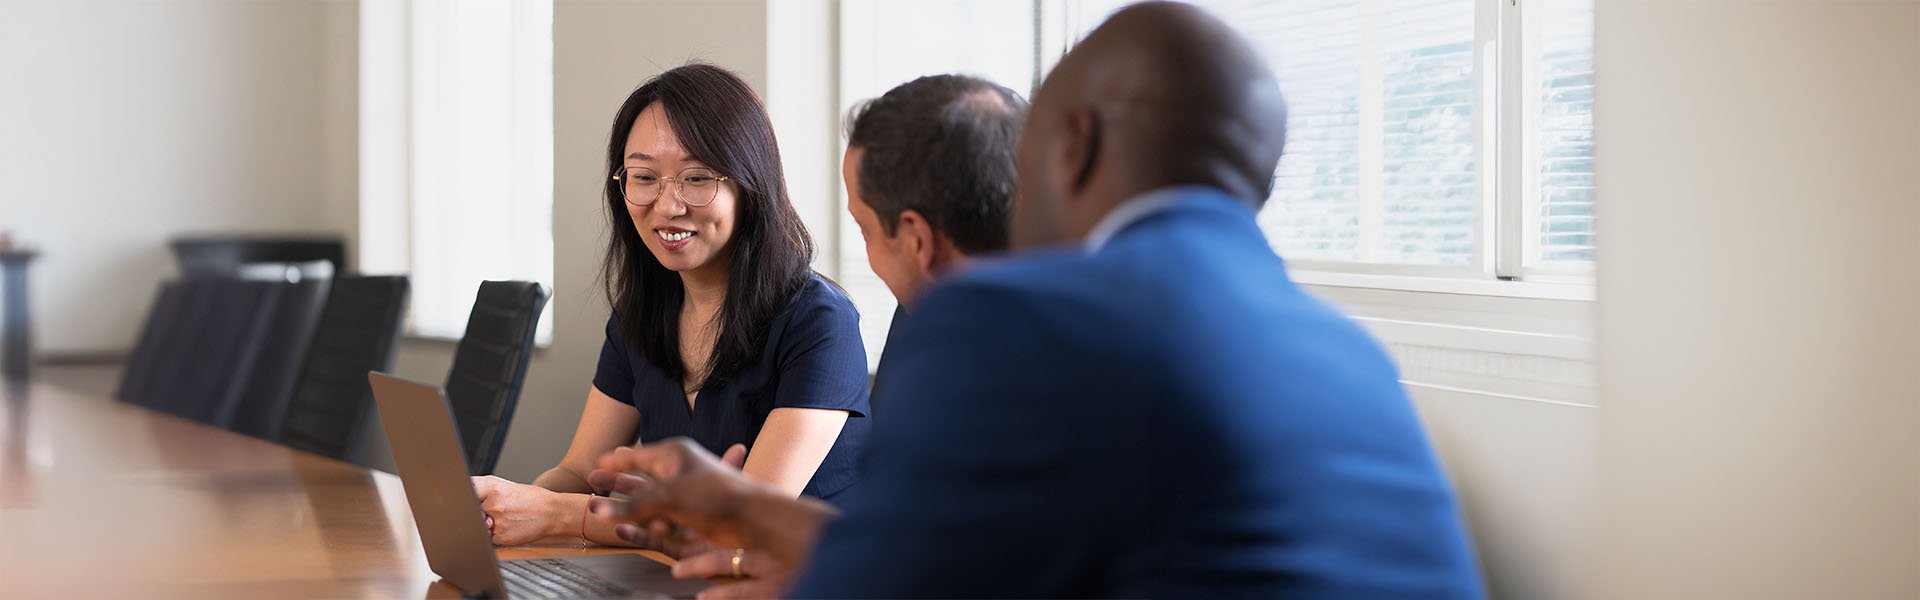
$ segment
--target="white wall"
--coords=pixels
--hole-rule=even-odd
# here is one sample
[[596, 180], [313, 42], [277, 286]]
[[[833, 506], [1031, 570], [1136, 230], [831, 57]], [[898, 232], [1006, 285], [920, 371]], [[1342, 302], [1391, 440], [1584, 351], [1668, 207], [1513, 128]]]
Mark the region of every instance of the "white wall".
[[1492, 598], [1559, 598], [1574, 595], [1589, 564], [1591, 498], [1594, 492], [1595, 368], [1592, 344], [1593, 302], [1411, 292], [1311, 285], [1311, 290], [1359, 319], [1393, 354], [1434, 446], [1454, 483]]
[[834, 277], [839, 260], [838, 246], [841, 205], [840, 155], [843, 139], [839, 97], [838, 2], [831, 0], [781, 0], [767, 2], [767, 84], [764, 97], [779, 140], [790, 194], [818, 249], [814, 263], [815, 269]]
[[327, 1], [249, 2], [226, 0], [13, 0], [0, 2], [0, 181], [0, 227], [44, 251], [33, 276], [36, 341], [41, 354], [118, 353], [130, 346], [158, 281], [175, 272], [165, 240], [183, 232], [346, 232], [351, 228], [354, 182], [353, 4]]
[[1598, 186], [1601, 191], [1599, 449], [1601, 526], [1592, 598], [1920, 598], [1920, 358], [1920, 236], [1920, 192], [1913, 179], [1920, 152], [1920, 3], [1909, 1], [1775, 0], [1736, 1], [1602, 0], [1598, 7]]
[[[662, 1], [556, 0], [554, 20], [554, 140], [554, 343], [534, 355], [497, 473], [513, 480], [528, 481], [557, 464], [567, 447], [582, 410], [603, 339], [608, 310], [598, 276], [608, 228], [602, 196], [606, 145], [612, 120], [624, 98], [645, 79], [696, 58], [734, 70], [764, 96], [768, 83], [767, 8], [764, 0]], [[398, 373], [428, 381], [443, 380], [451, 363], [453, 345], [445, 342], [410, 340], [404, 342], [395, 366]], [[392, 470], [383, 444], [369, 453], [371, 464]]]

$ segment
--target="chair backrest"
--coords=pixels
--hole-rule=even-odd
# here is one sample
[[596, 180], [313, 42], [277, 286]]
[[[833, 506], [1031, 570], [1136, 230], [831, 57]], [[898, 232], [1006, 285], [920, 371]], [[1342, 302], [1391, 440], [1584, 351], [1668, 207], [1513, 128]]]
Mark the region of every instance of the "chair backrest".
[[300, 263], [312, 261], [328, 261], [335, 272], [345, 272], [345, 241], [337, 236], [280, 236], [214, 235], [178, 237], [172, 240], [170, 244], [182, 275], [188, 277], [234, 275], [245, 265], [256, 263]]
[[233, 431], [270, 440], [278, 433], [315, 332], [331, 285], [331, 276], [280, 282], [283, 288], [266, 324], [265, 336], [241, 394], [241, 400], [227, 426]]
[[389, 370], [401, 330], [407, 304], [408, 282], [404, 276], [350, 276], [334, 278], [299, 376], [276, 436], [270, 436], [288, 446], [350, 462], [359, 462], [364, 452], [373, 402], [367, 372]]
[[115, 396], [122, 401], [149, 407], [158, 400], [156, 382], [172, 361], [180, 356], [180, 352], [167, 352], [167, 348], [185, 340], [186, 319], [188, 310], [185, 285], [179, 281], [166, 281], [160, 285], [132, 352], [129, 357]]
[[264, 334], [265, 319], [279, 299], [275, 283], [246, 281], [221, 276], [178, 280], [163, 284], [129, 361], [116, 396], [128, 402], [222, 427], [226, 426]]
[[188, 367], [198, 360], [192, 353], [195, 339], [211, 317], [215, 290], [200, 279], [185, 279], [180, 281], [181, 295], [177, 319], [157, 349], [161, 354], [158, 367], [138, 403], [149, 408], [167, 410], [167, 405], [183, 395], [193, 382]]
[[205, 307], [190, 324], [192, 336], [168, 386], [161, 390], [167, 395], [151, 407], [179, 416], [223, 428], [229, 426], [265, 339], [269, 320], [284, 290], [283, 283], [217, 277], [187, 280], [184, 285], [205, 290], [194, 298]]
[[514, 414], [534, 343], [538, 320], [550, 294], [538, 283], [514, 281], [488, 281], [481, 284], [464, 333], [458, 345], [445, 387], [468, 462], [470, 473], [476, 475], [491, 474], [496, 464]]

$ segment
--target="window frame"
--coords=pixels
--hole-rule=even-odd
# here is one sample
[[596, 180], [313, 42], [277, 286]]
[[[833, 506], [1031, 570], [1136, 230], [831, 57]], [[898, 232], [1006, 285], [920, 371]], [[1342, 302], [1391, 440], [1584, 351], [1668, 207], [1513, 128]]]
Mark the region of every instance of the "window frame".
[[[1527, 51], [1537, 45], [1541, 27], [1538, 12], [1525, 10], [1532, 0], [1475, 0], [1474, 83], [1478, 130], [1475, 137], [1480, 202], [1475, 217], [1476, 255], [1470, 266], [1444, 266], [1296, 259], [1287, 260], [1295, 279], [1308, 284], [1495, 296], [1590, 301], [1594, 296], [1594, 262], [1527, 260], [1538, 253], [1541, 217], [1539, 141], [1535, 123], [1540, 107], [1540, 61]], [[1036, 2], [1036, 81], [1070, 49], [1076, 34], [1105, 16], [1106, 3], [1093, 4], [1084, 0]]]
[[[1469, 266], [1439, 266], [1288, 259], [1292, 280], [1310, 286], [1383, 290], [1413, 298], [1428, 293], [1550, 301], [1593, 301], [1596, 296], [1593, 262], [1531, 262], [1527, 258], [1537, 254], [1541, 224], [1539, 134], [1534, 125], [1542, 102], [1539, 59], [1528, 52], [1540, 35], [1539, 12], [1525, 10], [1534, 0], [1475, 0], [1474, 67], [1478, 203], [1475, 217], [1476, 253]], [[864, 100], [878, 75], [872, 57], [879, 0], [843, 0], [838, 10], [837, 115], [843, 115], [856, 102]], [[1031, 0], [1034, 49], [1032, 92], [1084, 30], [1107, 15], [1115, 4], [1104, 0]], [[840, 280], [852, 285], [868, 277], [863, 249], [846, 246], [863, 243], [846, 213], [845, 189], [838, 187], [830, 260]], [[886, 313], [862, 325], [871, 348], [884, 343]], [[835, 147], [836, 155], [846, 149], [843, 137]]]
[[[438, 87], [449, 68], [444, 50], [433, 45], [445, 32], [443, 23], [423, 23], [423, 13], [454, 8], [453, 0], [409, 0], [362, 5], [359, 17], [360, 35], [359, 121], [361, 162], [358, 249], [363, 272], [407, 274], [413, 286], [402, 334], [405, 339], [458, 343], [465, 328], [423, 326], [420, 314], [423, 305], [446, 311], [435, 315], [440, 321], [466, 323], [475, 298], [464, 294], [456, 305], [426, 303], [422, 287], [434, 279], [420, 277], [423, 214], [434, 214], [433, 196], [422, 189], [448, 177], [444, 164], [427, 164], [418, 157], [433, 152], [444, 124], [420, 116], [433, 108], [430, 101], [448, 94]], [[536, 157], [527, 163], [536, 169], [525, 180], [530, 193], [508, 195], [535, 202], [520, 208], [550, 214], [553, 209], [552, 28], [554, 5], [550, 2], [515, 1], [506, 5], [511, 46], [527, 35], [544, 40], [545, 49], [511, 57], [509, 68], [522, 75], [538, 73], [542, 83], [519, 91], [547, 97], [517, 98], [514, 120], [504, 127], [534, 126], [534, 144], [514, 149]], [[537, 237], [547, 242], [544, 272], [501, 274], [506, 278], [537, 281], [555, 295], [551, 218], [547, 230]], [[537, 351], [553, 344], [555, 303], [550, 298], [537, 321], [534, 343]], [[420, 1], [443, 1], [444, 6], [422, 8]], [[477, 290], [482, 281], [474, 280], [471, 288]]]
[[[1508, 131], [1523, 134], [1508, 144], [1507, 170], [1476, 178], [1496, 182], [1501, 174], [1513, 174], [1521, 202], [1495, 206], [1496, 186], [1486, 184], [1476, 224], [1496, 235], [1481, 235], [1477, 243], [1484, 245], [1477, 269], [1289, 260], [1291, 279], [1313, 293], [1340, 304], [1357, 317], [1389, 318], [1445, 327], [1490, 327], [1522, 334], [1547, 333], [1581, 339], [1590, 335], [1587, 312], [1577, 308], [1596, 300], [1593, 262], [1528, 264], [1540, 231], [1539, 173], [1530, 169], [1541, 165], [1524, 160], [1540, 143], [1539, 131], [1526, 136], [1533, 112], [1509, 111]], [[1488, 59], [1522, 79], [1476, 81], [1476, 91], [1497, 101], [1505, 93], [1510, 107], [1519, 102], [1536, 110], [1542, 99], [1538, 75], [1513, 71], [1516, 68], [1540, 68], [1538, 61], [1527, 61], [1520, 45], [1529, 43], [1521, 9], [1535, 0], [1475, 0], [1475, 72], [1486, 72]], [[870, 95], [872, 80], [877, 77], [860, 53], [873, 51], [872, 39], [863, 38], [876, 25], [877, 12], [859, 12], [884, 0], [844, 0], [838, 6], [837, 56], [834, 58], [837, 97], [836, 130], [848, 107]], [[1033, 80], [1028, 95], [1069, 49], [1083, 28], [1078, 24], [1104, 18], [1111, 3], [1099, 0], [1032, 0]], [[836, 186], [833, 243], [829, 251], [835, 272], [844, 283], [854, 276], [875, 277], [867, 269], [863, 248], [846, 248], [844, 244], [860, 244], [857, 227], [847, 215], [844, 186]], [[888, 313], [878, 316], [872, 332], [865, 321], [868, 307], [863, 303], [863, 335], [876, 362], [884, 348]], [[1495, 248], [1520, 250], [1507, 256], [1509, 277], [1501, 277]], [[1479, 118], [1483, 139], [1494, 139], [1499, 125], [1494, 119]], [[1398, 330], [1377, 330], [1383, 341], [1398, 342], [1404, 333]], [[1475, 162], [1482, 169], [1499, 169], [1500, 160], [1492, 157]], [[1476, 111], [1498, 110], [1476, 97]], [[841, 136], [834, 148], [837, 156], [846, 148]], [[1501, 44], [1501, 32], [1518, 41]], [[1485, 348], [1459, 346], [1457, 349], [1485, 351]], [[1498, 151], [1483, 144], [1482, 152]]]

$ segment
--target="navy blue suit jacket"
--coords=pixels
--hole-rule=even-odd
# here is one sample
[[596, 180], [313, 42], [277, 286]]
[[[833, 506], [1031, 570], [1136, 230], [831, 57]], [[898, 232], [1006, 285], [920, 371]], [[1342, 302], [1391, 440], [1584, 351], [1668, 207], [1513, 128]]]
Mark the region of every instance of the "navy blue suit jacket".
[[795, 597], [1124, 597], [1136, 598], [1477, 597], [1482, 587], [1454, 499], [1388, 357], [1358, 326], [1294, 286], [1246, 207], [1224, 194], [1189, 189], [1171, 207], [1131, 224], [1097, 251], [1068, 247], [973, 270], [929, 291], [894, 338], [877, 392], [889, 401], [861, 490], [844, 501], [845, 515], [828, 526], [794, 592]]

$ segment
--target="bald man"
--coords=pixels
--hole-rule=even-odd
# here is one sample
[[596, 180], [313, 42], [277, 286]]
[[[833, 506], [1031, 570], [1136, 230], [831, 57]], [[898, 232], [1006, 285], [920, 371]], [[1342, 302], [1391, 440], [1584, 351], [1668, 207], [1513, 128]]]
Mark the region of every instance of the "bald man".
[[800, 564], [793, 597], [1471, 598], [1482, 590], [1457, 507], [1386, 354], [1355, 325], [1294, 286], [1254, 220], [1268, 195], [1284, 137], [1284, 109], [1272, 74], [1245, 42], [1220, 22], [1186, 5], [1148, 3], [1121, 10], [1064, 58], [1036, 94], [1017, 155], [1021, 186], [1011, 230], [1019, 259], [968, 271], [929, 290], [897, 337], [882, 395], [903, 398], [883, 431], [861, 491], [836, 519], [823, 504], [795, 501], [738, 477], [688, 442], [619, 450], [602, 461], [603, 472], [642, 472], [653, 483], [625, 486], [636, 495], [629, 517], [673, 519], [734, 550], [692, 560], [677, 570], [705, 574], [731, 568], [782, 588]]

